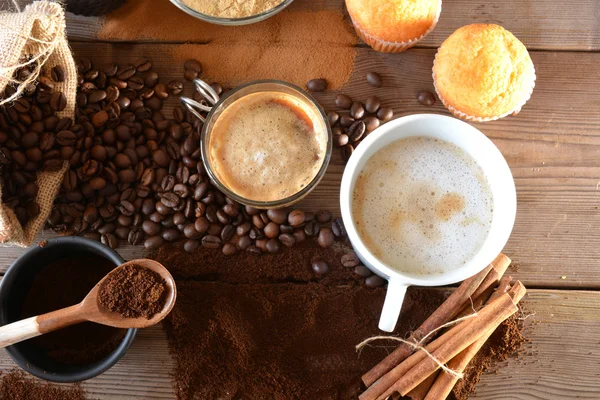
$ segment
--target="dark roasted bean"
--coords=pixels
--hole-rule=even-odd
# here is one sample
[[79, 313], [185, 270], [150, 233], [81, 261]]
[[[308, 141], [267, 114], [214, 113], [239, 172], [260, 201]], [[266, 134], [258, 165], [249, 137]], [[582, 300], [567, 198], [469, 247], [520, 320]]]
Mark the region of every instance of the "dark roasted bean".
[[221, 240], [219, 237], [212, 235], [207, 235], [202, 238], [202, 246], [207, 248], [211, 248], [215, 249], [220, 247], [221, 245]]
[[367, 82], [372, 86], [377, 87], [381, 87], [382, 85], [382, 80], [381, 76], [377, 73], [373, 72], [368, 72], [366, 75]]
[[360, 260], [356, 254], [356, 253], [352, 252], [351, 253], [347, 253], [342, 256], [341, 261], [342, 265], [345, 267], [355, 267], [360, 264]]
[[344, 237], [347, 235], [345, 227], [343, 221], [341, 217], [337, 217], [332, 223], [332, 230], [335, 236], [339, 238]]
[[312, 270], [318, 275], [323, 275], [328, 273], [329, 272], [329, 268], [328, 264], [324, 261], [320, 259], [316, 259], [312, 261]]
[[366, 286], [371, 288], [375, 288], [383, 286], [386, 284], [386, 280], [377, 275], [372, 275], [368, 277], [367, 277], [365, 281]]
[[322, 78], [317, 78], [319, 79], [313, 79], [307, 82], [307, 89], [312, 92], [322, 92], [326, 90], [328, 85], [327, 81], [326, 80]]

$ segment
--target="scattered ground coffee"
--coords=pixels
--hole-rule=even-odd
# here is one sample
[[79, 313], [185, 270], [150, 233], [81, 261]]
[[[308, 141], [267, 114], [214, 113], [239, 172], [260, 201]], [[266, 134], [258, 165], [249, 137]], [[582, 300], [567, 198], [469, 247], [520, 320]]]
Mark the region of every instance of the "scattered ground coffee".
[[[170, 345], [176, 360], [175, 380], [177, 397], [181, 399], [202, 398], [237, 399], [355, 399], [360, 392], [360, 375], [387, 353], [385, 348], [373, 348], [358, 355], [353, 346], [377, 332], [378, 313], [386, 292], [381, 289], [370, 290], [363, 287], [329, 286], [314, 283], [304, 284], [232, 284], [220, 282], [201, 282], [187, 281], [178, 283], [178, 303], [166, 324]], [[417, 325], [444, 300], [444, 293], [411, 289], [397, 333], [402, 334]]]
[[[385, 292], [381, 289], [366, 289], [363, 278], [354, 273], [355, 263], [341, 257], [351, 250], [340, 242], [331, 248], [323, 249], [311, 243], [302, 244], [277, 254], [266, 254], [259, 256], [244, 252], [228, 257], [217, 251], [202, 249], [192, 254], [183, 253], [177, 243], [161, 246], [155, 257], [170, 268], [178, 283], [178, 302], [165, 323], [171, 349], [176, 362], [174, 377], [176, 394], [179, 399], [198, 398], [290, 399], [299, 398], [337, 399], [354, 398], [362, 391], [359, 385], [359, 376], [377, 363], [396, 343], [379, 343], [356, 354], [353, 347], [366, 338], [378, 333], [377, 320]], [[473, 393], [480, 377], [489, 366], [516, 353], [524, 341], [522, 334], [522, 321], [511, 319], [504, 323], [491, 338], [454, 391], [454, 399], [463, 400]], [[442, 289], [421, 289], [412, 287], [409, 291], [396, 332], [401, 338], [413, 330], [442, 303], [448, 292]], [[318, 275], [312, 269], [312, 260], [325, 261], [330, 269], [326, 275]]]
[[222, 26], [205, 23], [180, 11], [168, 1], [129, 0], [123, 7], [108, 16], [98, 35], [102, 39], [134, 40], [145, 39], [168, 41], [191, 42], [196, 44], [169, 46], [175, 59], [182, 61], [192, 58], [200, 58], [204, 71], [202, 76], [227, 85], [235, 85], [257, 79], [280, 79], [303, 86], [312, 78], [326, 78], [330, 89], [340, 88], [350, 79], [355, 59], [357, 38], [348, 22], [340, 10], [307, 11], [309, 2], [304, 2], [303, 11], [293, 5], [289, 9], [261, 23], [238, 27]]
[[[109, 272], [114, 268], [114, 264], [105, 259], [96, 257], [75, 257], [67, 259], [61, 259], [43, 268], [36, 276], [24, 302], [21, 318], [26, 318], [38, 315], [76, 304], [83, 300], [90, 290]], [[33, 346], [37, 346], [39, 350], [58, 362], [68, 364], [87, 364], [103, 358], [115, 350], [124, 337], [126, 330], [109, 327], [89, 322], [86, 322], [43, 335], [30, 340]]]
[[98, 303], [109, 310], [118, 313], [127, 318], [135, 318], [144, 317], [149, 319], [162, 310], [164, 306], [167, 287], [163, 278], [157, 273], [146, 268], [134, 264], [130, 264], [118, 269], [109, 275], [101, 286], [98, 296]]
[[66, 386], [53, 384], [39, 380], [26, 375], [25, 372], [18, 370], [13, 370], [1, 375], [0, 388], [0, 400], [86, 400], [85, 392], [79, 384]]

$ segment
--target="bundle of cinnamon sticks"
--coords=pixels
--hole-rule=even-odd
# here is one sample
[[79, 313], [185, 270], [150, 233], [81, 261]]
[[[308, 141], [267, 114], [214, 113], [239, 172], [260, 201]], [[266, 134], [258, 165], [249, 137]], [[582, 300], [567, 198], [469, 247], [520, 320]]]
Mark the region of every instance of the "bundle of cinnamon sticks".
[[[359, 400], [383, 400], [407, 395], [413, 400], [442, 400], [448, 396], [469, 363], [500, 324], [512, 315], [518, 310], [517, 305], [526, 293], [526, 289], [520, 281], [512, 283], [512, 277], [503, 275], [512, 261], [501, 253], [489, 266], [478, 274], [464, 281], [432, 315], [413, 332], [409, 340], [419, 344], [419, 349], [415, 351], [415, 347], [404, 343], [361, 378], [367, 387], [366, 391], [359, 396]], [[436, 339], [434, 335], [426, 336], [446, 324], [460, 318], [461, 322], [445, 330]], [[440, 371], [441, 365], [445, 365], [448, 370]], [[473, 314], [475, 309], [476, 315], [466, 318], [462, 318]]]

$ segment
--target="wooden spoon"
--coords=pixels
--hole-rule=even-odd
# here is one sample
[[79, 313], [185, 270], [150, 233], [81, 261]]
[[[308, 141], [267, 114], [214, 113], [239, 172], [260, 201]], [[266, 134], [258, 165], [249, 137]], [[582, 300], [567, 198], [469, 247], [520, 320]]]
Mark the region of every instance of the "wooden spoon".
[[[0, 349], [4, 347], [44, 334], [76, 324], [87, 321], [119, 328], [144, 328], [160, 322], [173, 308], [176, 298], [176, 287], [174, 279], [166, 268], [158, 262], [148, 259], [136, 259], [125, 263], [111, 271], [91, 290], [81, 303], [52, 312], [19, 321], [0, 327]], [[162, 310], [148, 319], [144, 317], [132, 318], [125, 318], [121, 314], [105, 309], [98, 304], [98, 298], [99, 288], [109, 275], [131, 264], [149, 269], [159, 274], [166, 281], [167, 291], [165, 304]]]

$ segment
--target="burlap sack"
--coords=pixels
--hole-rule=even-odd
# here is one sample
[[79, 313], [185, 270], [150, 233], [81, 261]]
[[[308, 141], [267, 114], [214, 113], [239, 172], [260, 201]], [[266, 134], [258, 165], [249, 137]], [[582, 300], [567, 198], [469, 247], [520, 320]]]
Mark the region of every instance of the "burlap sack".
[[[18, 89], [14, 95], [0, 101], [0, 105], [13, 101], [18, 98], [26, 85], [35, 81], [39, 74], [49, 76], [51, 68], [59, 64], [65, 69], [65, 82], [57, 83], [55, 90], [63, 92], [67, 100], [67, 107], [58, 115], [62, 117], [74, 117], [77, 82], [77, 69], [67, 42], [64, 11], [59, 3], [47, 1], [38, 1], [26, 7], [23, 12], [0, 12], [0, 93], [4, 92], [5, 87], [11, 83]], [[11, 209], [0, 203], [0, 242], [21, 246], [29, 246], [37, 233], [41, 230], [51, 210], [54, 199], [62, 182], [64, 174], [69, 165], [65, 162], [61, 171], [51, 172], [40, 171], [37, 175], [39, 190], [36, 200], [40, 207], [40, 214], [22, 227]], [[15, 81], [15, 71], [22, 67], [26, 63], [33, 63], [38, 66], [24, 82]], [[2, 192], [2, 182], [0, 182], [0, 199]]]

